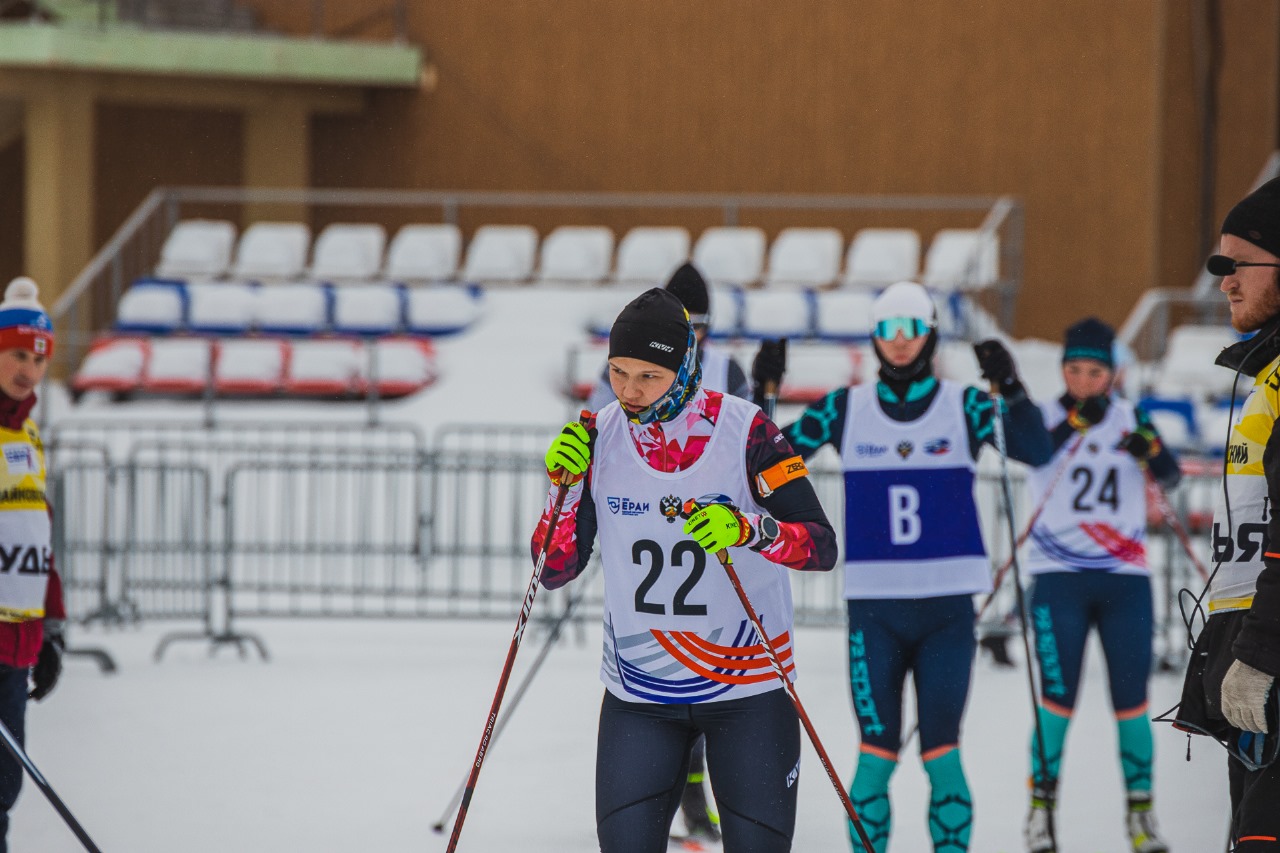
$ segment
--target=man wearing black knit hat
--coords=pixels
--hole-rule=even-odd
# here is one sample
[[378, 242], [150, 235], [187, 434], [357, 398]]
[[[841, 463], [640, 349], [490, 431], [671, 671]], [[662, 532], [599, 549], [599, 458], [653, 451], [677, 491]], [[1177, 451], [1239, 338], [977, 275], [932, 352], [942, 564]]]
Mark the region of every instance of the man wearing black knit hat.
[[1240, 416], [1233, 418], [1224, 466], [1224, 493], [1214, 514], [1213, 541], [1215, 565], [1208, 593], [1208, 619], [1194, 646], [1175, 726], [1213, 737], [1228, 748], [1232, 810], [1231, 836], [1236, 853], [1275, 850], [1280, 828], [1280, 763], [1275, 760], [1280, 739], [1276, 679], [1280, 672], [1280, 528], [1274, 509], [1280, 499], [1280, 432], [1274, 428], [1280, 413], [1280, 179], [1273, 179], [1254, 191], [1229, 212], [1222, 227], [1220, 254], [1209, 258], [1207, 271], [1222, 277], [1220, 288], [1229, 301], [1232, 326], [1241, 333], [1256, 332], [1253, 337], [1225, 349], [1215, 363], [1255, 379]]

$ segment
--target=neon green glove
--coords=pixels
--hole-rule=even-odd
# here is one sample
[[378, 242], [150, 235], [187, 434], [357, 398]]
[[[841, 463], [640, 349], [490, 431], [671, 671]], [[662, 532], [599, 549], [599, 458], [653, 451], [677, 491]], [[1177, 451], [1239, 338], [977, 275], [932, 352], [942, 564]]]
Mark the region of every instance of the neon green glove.
[[570, 482], [576, 482], [586, 471], [590, 463], [591, 451], [595, 430], [589, 430], [578, 422], [569, 422], [552, 442], [545, 456], [545, 462], [549, 477], [555, 485], [560, 485], [566, 474]]
[[745, 518], [734, 507], [724, 504], [711, 504], [690, 515], [682, 530], [708, 552], [715, 553], [728, 547], [738, 545], [746, 541], [750, 535], [751, 529]]

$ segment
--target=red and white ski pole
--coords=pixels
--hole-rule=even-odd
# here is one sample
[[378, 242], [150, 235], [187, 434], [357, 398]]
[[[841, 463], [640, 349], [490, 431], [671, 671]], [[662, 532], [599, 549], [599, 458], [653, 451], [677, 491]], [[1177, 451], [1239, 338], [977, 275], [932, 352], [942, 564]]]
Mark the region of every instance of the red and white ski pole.
[[1156, 505], [1164, 520], [1173, 531], [1195, 569], [1205, 583], [1209, 582], [1209, 574], [1203, 563], [1195, 552], [1186, 529], [1169, 503], [1164, 489], [1145, 465], [1143, 469], [1148, 481], [1153, 488], [1150, 493]]
[[1022, 532], [1015, 541], [1010, 555], [996, 572], [993, 579], [993, 588], [979, 608], [976, 618], [979, 622], [1000, 588], [1007, 572], [1014, 563], [1017, 550], [1025, 544], [1071, 460], [1083, 444], [1087, 431], [1078, 434], [1056, 470], [1054, 476], [1039, 503], [1034, 509]]
[[[469, 774], [447, 848], [447, 853], [454, 853], [475, 789], [480, 771], [498, 721], [500, 709], [513, 666], [540, 582], [540, 577], [552, 545], [553, 535], [569, 489], [578, 481], [563, 472], [542, 545], [526, 593], [491, 707], [474, 761]], [[579, 421], [586, 427], [590, 428], [595, 415], [584, 410]]]
[[825, 770], [835, 789], [864, 849], [871, 852], [875, 849], [851, 801], [802, 704], [794, 685], [787, 675], [776, 649], [766, 632], [744, 590], [734, 568], [727, 549], [721, 549], [716, 554], [747, 615], [759, 637], [774, 671], [780, 680]]

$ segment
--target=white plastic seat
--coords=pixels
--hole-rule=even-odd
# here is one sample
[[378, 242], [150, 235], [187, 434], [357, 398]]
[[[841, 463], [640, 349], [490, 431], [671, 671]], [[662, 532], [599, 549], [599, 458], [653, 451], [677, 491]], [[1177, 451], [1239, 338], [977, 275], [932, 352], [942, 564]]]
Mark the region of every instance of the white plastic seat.
[[156, 275], [161, 277], [182, 278], [194, 277], [215, 278], [224, 275], [229, 268], [236, 236], [236, 227], [229, 221], [195, 219], [179, 221], [166, 238], [156, 270]]
[[117, 331], [165, 334], [178, 330], [186, 323], [187, 297], [186, 286], [179, 282], [142, 280], [134, 283], [122, 297], [117, 307], [115, 327]]
[[287, 393], [308, 396], [343, 396], [358, 390], [363, 370], [363, 347], [354, 341], [338, 339], [292, 341], [290, 354], [283, 387]]
[[1019, 376], [1023, 381], [1026, 388], [1033, 389], [1037, 400], [1051, 400], [1061, 396], [1065, 389], [1065, 384], [1062, 373], [1062, 360], [1063, 346], [1059, 343], [1036, 339], [1024, 339], [1015, 341], [1011, 347]]
[[840, 344], [809, 342], [788, 344], [787, 354], [788, 368], [779, 392], [779, 399], [785, 402], [806, 404], [814, 402], [835, 388], [851, 386], [861, 381], [863, 356], [858, 348]]
[[268, 333], [298, 335], [314, 334], [329, 328], [332, 297], [332, 288], [326, 285], [311, 283], [283, 283], [264, 286], [259, 288], [255, 305], [255, 324], [258, 329]]
[[811, 294], [805, 291], [747, 291], [742, 294], [741, 334], [754, 338], [807, 337], [813, 333], [813, 303]]
[[923, 283], [940, 291], [973, 290], [993, 285], [997, 281], [999, 249], [997, 238], [973, 229], [941, 229], [934, 235], [925, 258]]
[[872, 314], [875, 293], [868, 289], [844, 289], [815, 294], [815, 335], [823, 339], [837, 341], [859, 341], [869, 339], [873, 331]]
[[525, 281], [531, 276], [537, 249], [538, 235], [532, 226], [487, 225], [478, 228], [468, 246], [462, 276], [467, 282], [514, 282]]
[[593, 284], [602, 281], [608, 274], [612, 261], [615, 238], [611, 229], [603, 226], [561, 226], [554, 229], [543, 241], [541, 247], [538, 280], [545, 282], [550, 281]]
[[674, 271], [689, 258], [691, 239], [688, 230], [682, 227], [659, 227], [641, 226], [630, 229], [618, 244], [614, 281], [625, 284], [644, 283], [660, 285], [666, 282]]
[[769, 250], [769, 259], [765, 282], [769, 287], [822, 287], [835, 282], [839, 271], [843, 238], [839, 230], [832, 228], [803, 228], [793, 227], [783, 229], [775, 238]]
[[94, 391], [124, 392], [134, 390], [139, 386], [149, 356], [149, 344], [145, 340], [133, 338], [107, 340], [93, 344], [72, 381], [72, 386], [77, 392]]
[[361, 390], [366, 392], [369, 381], [376, 384], [379, 396], [386, 397], [404, 396], [418, 391], [435, 381], [438, 376], [434, 352], [429, 342], [411, 338], [391, 338], [376, 341], [372, 348], [365, 350], [374, 363], [367, 366]]
[[187, 284], [188, 304], [187, 328], [193, 331], [212, 334], [243, 334], [251, 329], [255, 319], [258, 286], [245, 282], [204, 282]]
[[847, 285], [861, 286], [874, 285], [887, 285], [897, 281], [914, 280], [919, 273], [921, 242], [919, 234], [914, 229], [896, 228], [865, 228], [856, 233], [848, 248], [845, 272], [842, 282]]
[[170, 338], [166, 339], [153, 339], [150, 343], [150, 354], [141, 384], [142, 390], [165, 393], [194, 393], [204, 390], [209, 383], [212, 354], [212, 341], [200, 338]]
[[454, 284], [441, 283], [410, 288], [405, 293], [405, 328], [410, 334], [439, 336], [459, 332], [467, 328], [479, 318], [483, 309], [483, 294], [476, 288]]
[[376, 276], [381, 268], [386, 239], [386, 233], [382, 226], [374, 224], [341, 224], [335, 223], [325, 227], [317, 237], [313, 249], [313, 258], [309, 276], [319, 281], [366, 281]]
[[1200, 398], [1216, 396], [1230, 396], [1234, 373], [1213, 364], [1222, 349], [1237, 342], [1240, 338], [1227, 326], [1184, 325], [1173, 329], [1168, 338], [1166, 350], [1153, 384], [1155, 394], [1166, 397], [1190, 396]]
[[743, 312], [742, 293], [741, 288], [723, 283], [709, 282], [708, 291], [710, 310], [710, 321], [707, 332], [710, 336], [719, 338], [736, 336], [741, 333]]
[[405, 289], [403, 285], [384, 283], [369, 283], [336, 287], [333, 291], [333, 327], [335, 332], [353, 334], [390, 334], [400, 330], [404, 323], [404, 313]]
[[706, 229], [699, 237], [693, 251], [693, 261], [708, 282], [718, 282], [742, 285], [749, 285], [759, 280], [762, 275], [766, 241], [765, 233], [760, 228], [719, 226]]
[[227, 394], [264, 394], [278, 391], [282, 385], [288, 347], [286, 342], [276, 339], [249, 338], [224, 340], [219, 342], [218, 353], [214, 368], [214, 387], [217, 392]]
[[457, 275], [462, 243], [461, 231], [454, 224], [415, 224], [403, 226], [393, 238], [387, 251], [386, 262], [383, 275], [390, 280], [409, 283], [450, 280]]
[[284, 280], [298, 278], [304, 272], [311, 229], [304, 224], [293, 222], [258, 222], [246, 229], [240, 239], [231, 273], [234, 278], [256, 280]]

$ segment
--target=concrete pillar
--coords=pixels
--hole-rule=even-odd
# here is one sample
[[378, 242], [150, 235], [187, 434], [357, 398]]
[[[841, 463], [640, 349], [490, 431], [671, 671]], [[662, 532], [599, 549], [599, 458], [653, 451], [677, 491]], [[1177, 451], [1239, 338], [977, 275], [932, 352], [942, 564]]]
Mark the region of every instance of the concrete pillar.
[[[310, 184], [310, 157], [309, 110], [304, 103], [278, 98], [265, 105], [253, 105], [246, 110], [244, 118], [244, 185], [250, 187], [307, 188]], [[274, 219], [305, 222], [309, 219], [306, 205], [255, 204], [245, 206], [246, 224], [256, 221]]]
[[57, 84], [35, 88], [26, 95], [25, 112], [25, 267], [41, 288], [41, 302], [51, 307], [89, 260], [93, 251], [94, 189], [94, 100], [90, 87], [63, 80]]

